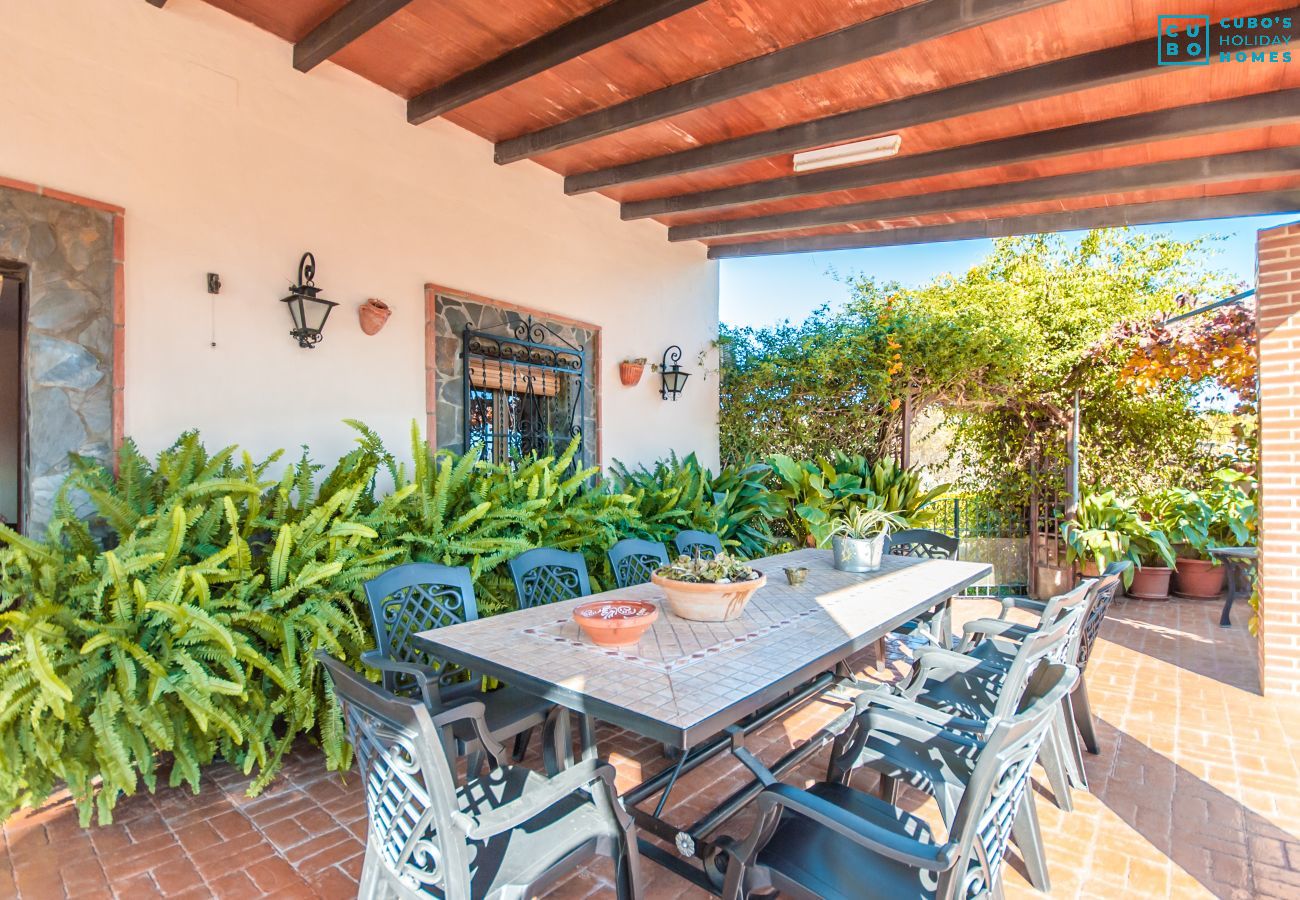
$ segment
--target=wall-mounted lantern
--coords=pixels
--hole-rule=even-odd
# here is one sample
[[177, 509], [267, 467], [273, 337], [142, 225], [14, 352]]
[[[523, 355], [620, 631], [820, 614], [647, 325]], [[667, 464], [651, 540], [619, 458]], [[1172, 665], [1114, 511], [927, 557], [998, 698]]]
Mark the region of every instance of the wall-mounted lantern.
[[675, 401], [682, 391], [690, 373], [683, 370], [679, 364], [682, 353], [681, 348], [675, 344], [665, 350], [660, 369], [662, 379], [661, 396], [665, 400], [670, 399]]
[[321, 289], [313, 284], [316, 263], [312, 253], [306, 252], [300, 262], [297, 284], [292, 287], [290, 295], [281, 299], [287, 304], [295, 327], [290, 332], [291, 336], [297, 339], [300, 347], [311, 349], [322, 339], [322, 332], [331, 310], [339, 304], [317, 296]]

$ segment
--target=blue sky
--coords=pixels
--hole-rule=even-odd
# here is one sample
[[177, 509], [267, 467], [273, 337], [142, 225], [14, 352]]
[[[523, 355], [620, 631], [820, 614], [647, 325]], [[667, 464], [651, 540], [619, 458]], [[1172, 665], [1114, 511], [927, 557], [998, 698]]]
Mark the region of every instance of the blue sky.
[[[932, 244], [725, 260], [720, 263], [722, 321], [732, 325], [769, 326], [787, 318], [798, 322], [823, 303], [839, 304], [847, 300], [847, 290], [834, 276], [863, 272], [885, 282], [896, 280], [908, 286], [921, 285], [940, 273], [960, 273], [984, 257], [993, 247], [990, 239]], [[1216, 245], [1215, 264], [1235, 277], [1253, 285], [1255, 239], [1257, 230], [1296, 220], [1296, 214], [1289, 214], [1138, 227], [1134, 230], [1145, 233], [1166, 233], [1182, 239], [1211, 234], [1227, 238]]]

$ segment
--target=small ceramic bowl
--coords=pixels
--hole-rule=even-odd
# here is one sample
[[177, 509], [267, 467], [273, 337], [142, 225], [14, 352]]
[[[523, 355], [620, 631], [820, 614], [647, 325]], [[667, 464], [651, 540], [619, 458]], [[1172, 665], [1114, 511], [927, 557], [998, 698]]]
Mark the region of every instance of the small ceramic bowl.
[[799, 566], [801, 567], [785, 567], [784, 571], [790, 585], [799, 585], [804, 583], [809, 571], [807, 567]]
[[633, 600], [604, 600], [584, 603], [574, 608], [573, 617], [592, 642], [603, 647], [620, 647], [636, 644], [658, 617], [659, 611], [655, 604]]

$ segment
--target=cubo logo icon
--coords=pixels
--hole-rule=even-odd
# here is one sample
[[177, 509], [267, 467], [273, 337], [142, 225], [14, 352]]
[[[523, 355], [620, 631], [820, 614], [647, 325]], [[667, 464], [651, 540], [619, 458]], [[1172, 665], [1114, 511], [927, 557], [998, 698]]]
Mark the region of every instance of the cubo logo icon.
[[1210, 19], [1208, 15], [1163, 15], [1158, 17], [1158, 65], [1209, 65]]

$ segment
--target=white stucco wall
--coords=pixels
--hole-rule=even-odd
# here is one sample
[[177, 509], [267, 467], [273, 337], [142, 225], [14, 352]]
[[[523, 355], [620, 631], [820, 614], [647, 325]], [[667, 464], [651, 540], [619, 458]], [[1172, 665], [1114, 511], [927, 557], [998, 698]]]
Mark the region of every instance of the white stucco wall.
[[[424, 420], [423, 287], [433, 282], [603, 325], [603, 460], [649, 461], [668, 452], [697, 450], [710, 465], [717, 459], [717, 376], [700, 377], [696, 356], [717, 334], [717, 272], [699, 244], [669, 245], [661, 225], [619, 222], [616, 204], [600, 196], [564, 197], [560, 177], [530, 162], [497, 167], [489, 143], [440, 119], [418, 128], [405, 123], [403, 100], [328, 62], [306, 76], [291, 69], [291, 45], [196, 0], [172, 0], [161, 11], [140, 0], [0, 0], [0, 174], [86, 196], [126, 208], [126, 433], [154, 452], [187, 427], [201, 427], [211, 444], [238, 443], [257, 453], [307, 444], [327, 462], [351, 444], [343, 417], [362, 418], [403, 448], [411, 419]], [[323, 295], [339, 302], [319, 348], [303, 351], [288, 337], [288, 315], [280, 302], [304, 250], [315, 252]], [[659, 357], [668, 344], [679, 343], [695, 376], [677, 404], [660, 400], [650, 371], [634, 390], [619, 386], [616, 366], [622, 357]], [[387, 328], [374, 338], [360, 332], [355, 308], [368, 297], [380, 297], [395, 309]], [[224, 289], [213, 301], [204, 288], [207, 271], [220, 273]]]

